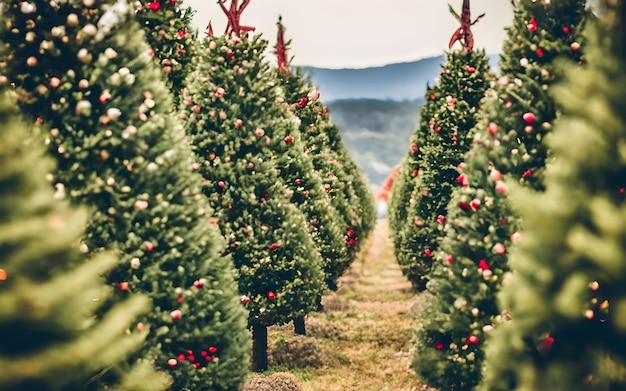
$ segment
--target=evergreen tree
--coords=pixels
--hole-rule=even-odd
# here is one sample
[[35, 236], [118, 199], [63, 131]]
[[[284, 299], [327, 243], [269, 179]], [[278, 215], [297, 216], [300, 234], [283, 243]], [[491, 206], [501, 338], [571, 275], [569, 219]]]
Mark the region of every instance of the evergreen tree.
[[[428, 121], [429, 131], [423, 144], [415, 147], [418, 151], [418, 159], [419, 173], [409, 201], [406, 221], [402, 230], [399, 234], [399, 248], [397, 252], [397, 259], [405, 276], [421, 291], [424, 287], [443, 234], [448, 206], [453, 188], [459, 185], [457, 181], [457, 168], [472, 143], [470, 132], [478, 120], [479, 103], [489, 84], [489, 64], [484, 50], [474, 50], [471, 35], [463, 40], [463, 50], [452, 50], [447, 52], [447, 59], [440, 76], [438, 91], [439, 100], [430, 118], [423, 118], [422, 122]], [[471, 26], [468, 0], [464, 0], [462, 25], [466, 18]], [[464, 28], [471, 34], [469, 27]]]
[[[278, 164], [293, 155], [291, 149], [302, 149], [295, 117], [289, 114], [285, 105], [276, 103], [278, 85], [262, 57], [268, 43], [258, 34], [249, 39], [244, 33], [241, 37], [234, 33], [220, 37], [210, 37], [204, 42], [197, 69], [189, 76], [182, 115], [187, 121], [186, 128], [197, 158], [197, 168], [204, 178], [204, 191], [219, 216], [219, 227], [229, 243], [228, 251], [232, 256], [237, 271], [236, 276], [248, 313], [248, 324], [253, 333], [253, 370], [264, 370], [267, 366], [267, 326], [286, 323], [318, 309], [325, 288], [322, 258], [311, 236], [304, 214], [290, 201], [292, 194]], [[301, 172], [303, 182], [308, 179]]]
[[[291, 71], [290, 62], [286, 58], [290, 41], [285, 43], [283, 19], [279, 17], [276, 50], [278, 65], [274, 72], [279, 81], [283, 96], [279, 97], [299, 120], [299, 134], [304, 150], [291, 148], [279, 163], [282, 177], [288, 179], [288, 185], [292, 195], [291, 199], [306, 215], [310, 224], [309, 228], [324, 260], [324, 270], [326, 274], [326, 283], [330, 289], [336, 290], [338, 279], [349, 266], [352, 260], [344, 243], [344, 226], [345, 220], [335, 207], [330, 195], [325, 190], [321, 175], [328, 171], [328, 167], [317, 167], [314, 163], [314, 156], [324, 153], [326, 158], [330, 156], [324, 145], [318, 136], [320, 132], [314, 128], [319, 127], [322, 119], [319, 113], [324, 107], [319, 98], [319, 93], [312, 85], [311, 81], [303, 75], [301, 69]], [[319, 163], [328, 166], [328, 161]]]
[[[216, 254], [222, 246], [216, 227], [209, 224], [212, 212], [199, 190], [201, 177], [192, 171], [192, 152], [184, 142], [184, 130], [171, 114], [172, 100], [158, 65], [152, 61], [140, 27], [130, 14], [130, 7], [122, 0], [114, 4], [103, 1], [84, 0], [59, 3], [44, 1], [29, 2], [11, 1], [3, 2], [4, 81], [15, 84], [14, 93], [25, 116], [37, 123], [58, 163], [52, 179], [60, 196], [64, 194], [76, 205], [88, 205], [94, 207], [82, 245], [85, 252], [94, 253], [115, 245], [121, 251], [121, 261], [107, 276], [107, 281], [115, 287], [115, 299], [120, 300], [139, 292], [146, 292], [153, 301], [153, 309], [142, 321], [151, 329], [140, 355], [171, 371], [176, 390], [236, 390], [245, 380], [249, 352], [245, 316], [231, 272], [232, 261]], [[108, 376], [102, 376], [102, 382], [109, 382]]]
[[[564, 62], [559, 63], [567, 78], [550, 91], [564, 111], [546, 141], [553, 158], [544, 171], [545, 192], [535, 192], [516, 183], [511, 190], [511, 202], [523, 220], [524, 228], [522, 238], [509, 258], [514, 274], [505, 277], [509, 283], [501, 290], [502, 305], [512, 313], [512, 320], [496, 328], [487, 347], [488, 369], [481, 390], [512, 390], [547, 389], [556, 391], [599, 390], [620, 390], [626, 388], [623, 363], [626, 358], [626, 321], [624, 280], [626, 276], [626, 208], [624, 193], [626, 182], [626, 161], [624, 150], [626, 139], [626, 100], [624, 88], [626, 84], [626, 3], [622, 1], [605, 1], [604, 19], [599, 27], [591, 26], [587, 29], [589, 42], [586, 46], [586, 70]], [[614, 363], [607, 363], [606, 357], [613, 357]]]
[[[456, 178], [462, 185], [454, 190], [448, 209], [448, 227], [428, 287], [435, 295], [425, 311], [423, 328], [420, 332], [416, 362], [422, 376], [433, 384], [471, 390], [480, 380], [484, 365], [484, 345], [495, 324], [509, 316], [507, 311], [500, 311], [496, 299], [504, 274], [508, 269], [508, 250], [520, 236], [520, 220], [508, 204], [506, 178], [512, 178], [536, 189], [541, 189], [541, 178], [546, 157], [543, 136], [549, 132], [557, 112], [553, 99], [548, 95], [549, 87], [558, 76], [554, 61], [558, 57], [568, 57], [574, 65], [581, 60], [580, 35], [585, 18], [584, 1], [536, 2], [529, 0], [516, 3], [513, 24], [508, 27], [500, 62], [501, 77], [487, 93], [482, 103], [482, 117], [472, 132], [474, 142]], [[435, 314], [426, 318], [426, 313]]]
[[400, 247], [400, 233], [403, 229], [407, 220], [407, 212], [410, 207], [409, 201], [414, 188], [417, 187], [417, 181], [419, 178], [419, 161], [421, 156], [421, 152], [419, 146], [425, 144], [427, 136], [432, 130], [432, 126], [427, 122], [431, 119], [439, 105], [438, 86], [433, 86], [427, 85], [424, 100], [425, 102], [420, 109], [420, 117], [418, 126], [411, 137], [409, 143], [409, 150], [402, 161], [400, 171], [395, 176], [389, 201], [388, 212], [389, 227], [394, 244], [394, 251], [398, 257], [398, 251]]
[[[144, 28], [146, 39], [153, 50], [155, 59], [161, 64], [163, 71], [167, 76], [169, 86], [174, 94], [178, 95], [184, 87], [184, 80], [193, 67], [192, 63], [195, 53], [195, 45], [198, 39], [197, 34], [191, 27], [192, 19], [196, 12], [190, 7], [183, 8], [183, 0], [138, 0], [136, 15], [139, 22]], [[175, 100], [176, 105], [179, 100]]]
[[[78, 250], [78, 236], [84, 232], [86, 215], [83, 210], [73, 211], [64, 203], [53, 199], [53, 191], [44, 179], [51, 166], [51, 159], [45, 155], [43, 144], [25, 141], [28, 131], [18, 117], [5, 93], [0, 100], [0, 125], [3, 143], [0, 149], [0, 324], [0, 388], [5, 391], [39, 390], [43, 391], [87, 389], [87, 384], [92, 376], [105, 368], [118, 364], [142, 344], [148, 332], [133, 331], [128, 337], [125, 333], [135, 322], [135, 318], [149, 309], [149, 301], [146, 296], [136, 295], [109, 309], [101, 319], [93, 320], [93, 313], [101, 299], [111, 292], [99, 275], [117, 264], [112, 254], [101, 254], [88, 261]], [[144, 384], [134, 390], [165, 390], [169, 380], [156, 374], [145, 363], [126, 375]], [[130, 383], [121, 385], [127, 390]]]

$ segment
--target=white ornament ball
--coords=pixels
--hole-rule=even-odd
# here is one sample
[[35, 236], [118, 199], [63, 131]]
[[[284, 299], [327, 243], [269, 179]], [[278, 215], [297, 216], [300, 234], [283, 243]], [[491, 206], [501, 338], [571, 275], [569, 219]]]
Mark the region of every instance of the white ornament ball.
[[520, 65], [523, 67], [527, 67], [529, 64], [529, 60], [526, 58], [521, 58], [520, 61]]
[[130, 260], [130, 265], [132, 269], [137, 269], [140, 267], [141, 263], [139, 258], [135, 257]]
[[29, 14], [33, 13], [37, 11], [37, 8], [35, 4], [30, 2], [23, 2], [20, 7], [20, 11], [25, 14]]
[[97, 33], [97, 27], [93, 24], [88, 24], [84, 26], [82, 30], [84, 34], [85, 34], [88, 36], [95, 36]]
[[74, 13], [71, 13], [67, 15], [66, 21], [66, 25], [72, 27], [74, 27], [78, 25], [79, 24], [79, 20], [78, 15]]

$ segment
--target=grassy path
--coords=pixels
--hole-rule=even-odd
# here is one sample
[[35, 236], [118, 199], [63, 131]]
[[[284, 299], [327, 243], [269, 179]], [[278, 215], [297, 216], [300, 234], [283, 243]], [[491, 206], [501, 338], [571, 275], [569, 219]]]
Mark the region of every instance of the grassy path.
[[410, 284], [402, 275], [394, 258], [387, 220], [379, 220], [360, 257], [342, 279], [338, 292], [324, 298], [325, 311], [310, 316], [307, 320], [307, 337], [294, 337], [290, 325], [270, 329], [270, 361], [274, 364], [270, 369], [274, 371], [290, 371], [302, 380], [305, 391], [435, 391], [417, 382], [414, 372], [409, 368], [412, 352], [412, 339], [416, 324], [413, 314], [420, 310], [422, 297], [412, 292]]

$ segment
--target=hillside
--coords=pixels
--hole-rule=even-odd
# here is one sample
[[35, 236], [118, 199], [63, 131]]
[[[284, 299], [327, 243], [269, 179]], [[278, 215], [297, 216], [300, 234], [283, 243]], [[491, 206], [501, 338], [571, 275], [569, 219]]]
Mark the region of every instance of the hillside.
[[[345, 99], [358, 99], [362, 98], [384, 100], [393, 100], [398, 101], [423, 99], [427, 83], [434, 84], [434, 80], [438, 75], [445, 57], [441, 55], [410, 62], [391, 64], [379, 67], [373, 67], [358, 69], [337, 69], [305, 67], [301, 69], [309, 76], [320, 91], [325, 101], [331, 101]], [[492, 68], [496, 68], [498, 55], [489, 55]]]
[[332, 121], [339, 126], [344, 144], [357, 164], [368, 175], [372, 189], [376, 189], [380, 186], [394, 166], [399, 164], [407, 151], [409, 139], [418, 123], [420, 110], [423, 100], [405, 101], [399, 101], [368, 99], [351, 99], [328, 102]]

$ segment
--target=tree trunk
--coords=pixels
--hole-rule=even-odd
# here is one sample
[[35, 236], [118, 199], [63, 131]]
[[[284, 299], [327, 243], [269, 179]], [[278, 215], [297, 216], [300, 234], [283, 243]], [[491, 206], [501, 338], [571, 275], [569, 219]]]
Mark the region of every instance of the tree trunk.
[[300, 317], [296, 317], [293, 321], [294, 325], [294, 333], [297, 335], [306, 335], [305, 318], [304, 316]]
[[251, 368], [253, 372], [261, 372], [267, 370], [268, 366], [268, 354], [267, 349], [268, 339], [267, 326], [263, 325], [256, 324], [252, 326], [253, 347], [252, 356], [252, 368]]

